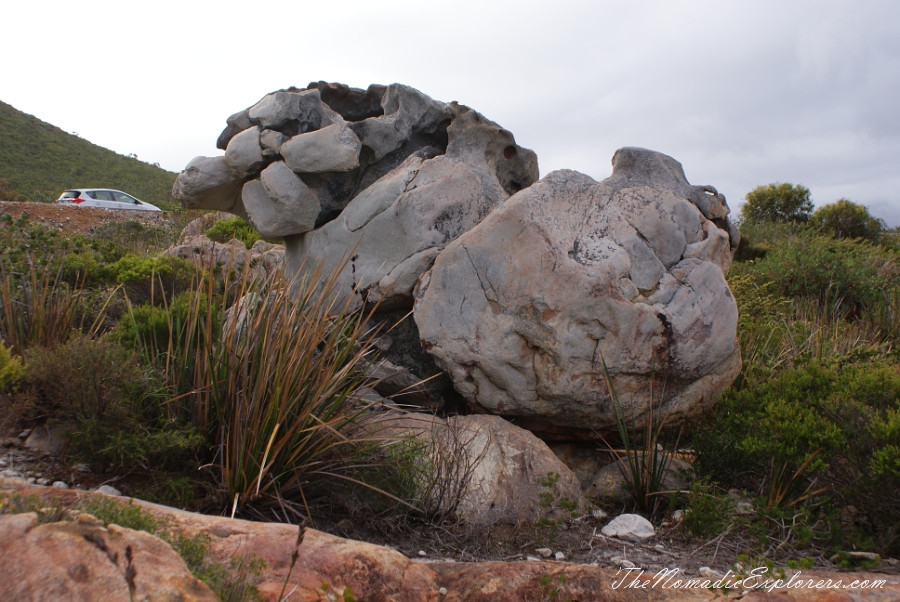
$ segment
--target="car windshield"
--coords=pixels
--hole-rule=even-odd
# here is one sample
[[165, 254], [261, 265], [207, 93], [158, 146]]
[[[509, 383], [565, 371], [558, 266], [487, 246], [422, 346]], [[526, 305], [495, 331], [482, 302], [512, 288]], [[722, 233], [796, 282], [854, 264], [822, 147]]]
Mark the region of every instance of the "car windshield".
[[63, 199], [72, 199], [76, 198], [80, 195], [80, 191], [76, 190], [68, 190], [63, 192], [60, 198]]

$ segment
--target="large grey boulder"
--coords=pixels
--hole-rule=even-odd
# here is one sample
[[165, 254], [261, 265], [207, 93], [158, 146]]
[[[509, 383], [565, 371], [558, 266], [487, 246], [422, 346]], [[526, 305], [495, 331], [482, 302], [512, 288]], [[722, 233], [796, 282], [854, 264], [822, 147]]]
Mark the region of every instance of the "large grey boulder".
[[246, 216], [241, 200], [242, 181], [233, 173], [224, 156], [218, 157], [196, 157], [186, 167], [177, 178], [173, 186], [172, 194], [186, 209], [209, 209], [228, 212], [238, 215]]
[[626, 417], [633, 427], [643, 428], [651, 405], [672, 424], [703, 414], [740, 372], [741, 358], [736, 337], [737, 307], [725, 281], [738, 235], [728, 222], [726, 201], [711, 188], [689, 185], [680, 164], [670, 157], [645, 149], [625, 148], [614, 154], [612, 175], [601, 183], [574, 171], [557, 171], [507, 200], [504, 205], [446, 247], [418, 285], [414, 315], [423, 344], [474, 409], [507, 417], [535, 432], [565, 440], [615, 431], [616, 413], [605, 376], [604, 361]]
[[318, 198], [300, 178], [284, 162], [278, 161], [271, 164], [261, 171], [259, 179], [245, 183], [242, 192], [242, 201], [248, 216], [263, 237], [273, 239], [308, 231], [313, 229], [321, 208]]

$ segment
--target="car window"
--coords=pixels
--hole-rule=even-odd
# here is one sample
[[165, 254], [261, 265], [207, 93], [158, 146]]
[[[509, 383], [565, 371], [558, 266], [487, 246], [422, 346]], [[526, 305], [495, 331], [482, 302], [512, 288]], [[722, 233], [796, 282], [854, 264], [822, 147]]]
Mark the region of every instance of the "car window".
[[125, 193], [117, 191], [112, 191], [116, 201], [126, 203], [136, 204], [138, 203], [137, 199]]
[[76, 190], [67, 190], [69, 191], [64, 191], [60, 198], [63, 199], [73, 199], [78, 198], [79, 194], [80, 196], [80, 191]]
[[90, 196], [96, 200], [109, 201], [113, 201], [113, 197], [110, 191], [104, 190], [98, 190], [94, 191], [89, 191]]

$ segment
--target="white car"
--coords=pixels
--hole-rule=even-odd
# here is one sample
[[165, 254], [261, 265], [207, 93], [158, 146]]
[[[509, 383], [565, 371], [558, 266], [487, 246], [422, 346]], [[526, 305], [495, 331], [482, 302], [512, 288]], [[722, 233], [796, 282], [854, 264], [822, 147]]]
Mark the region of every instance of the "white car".
[[56, 202], [62, 204], [85, 207], [133, 210], [160, 212], [159, 208], [151, 204], [142, 201], [124, 192], [112, 189], [71, 189], [63, 192]]

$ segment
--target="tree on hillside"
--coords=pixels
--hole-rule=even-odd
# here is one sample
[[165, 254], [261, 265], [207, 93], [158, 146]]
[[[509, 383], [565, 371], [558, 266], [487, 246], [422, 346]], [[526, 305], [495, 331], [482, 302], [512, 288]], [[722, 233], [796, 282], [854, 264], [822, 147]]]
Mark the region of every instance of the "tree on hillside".
[[787, 222], [802, 223], [807, 222], [813, 209], [809, 189], [801, 185], [795, 185], [787, 183], [776, 183], [758, 187], [746, 194], [746, 202], [741, 209], [741, 220], [751, 223], [772, 222]]
[[884, 221], [871, 215], [866, 207], [855, 203], [847, 199], [843, 198], [834, 203], [822, 206], [816, 209], [809, 220], [816, 228], [837, 238], [860, 238], [872, 240], [877, 240], [886, 228]]

